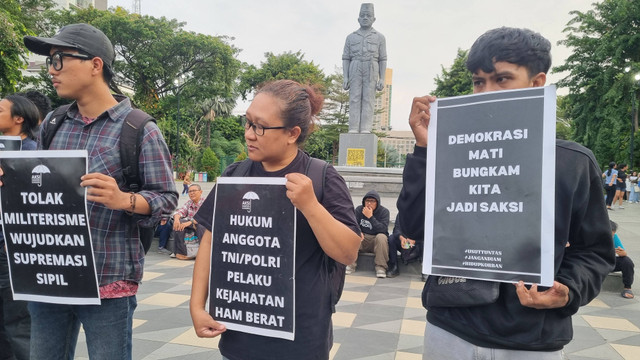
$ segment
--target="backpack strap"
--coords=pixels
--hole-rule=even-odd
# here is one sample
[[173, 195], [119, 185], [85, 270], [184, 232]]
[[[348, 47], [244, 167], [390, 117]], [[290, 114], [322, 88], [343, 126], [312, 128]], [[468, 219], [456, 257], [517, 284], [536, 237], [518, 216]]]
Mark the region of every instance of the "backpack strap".
[[51, 115], [46, 125], [44, 133], [42, 135], [41, 142], [43, 150], [48, 150], [54, 136], [66, 118], [66, 114], [71, 104], [66, 104], [68, 105], [63, 105], [55, 109]]
[[316, 158], [310, 157], [310, 161], [308, 163], [306, 168], [305, 173], [312, 181], [314, 192], [319, 203], [323, 201], [323, 195], [326, 179], [326, 172], [328, 167], [328, 163], [322, 160]]
[[240, 163], [233, 171], [229, 176], [236, 177], [244, 177], [248, 175], [251, 168], [252, 162], [253, 161], [248, 158], [244, 160], [240, 162]]
[[139, 158], [141, 150], [141, 146], [144, 134], [144, 128], [148, 121], [156, 122], [152, 117], [141, 110], [137, 109], [133, 109], [125, 118], [122, 127], [120, 138], [120, 152], [121, 164], [125, 185], [131, 192], [137, 192], [141, 190], [142, 182], [139, 176]]

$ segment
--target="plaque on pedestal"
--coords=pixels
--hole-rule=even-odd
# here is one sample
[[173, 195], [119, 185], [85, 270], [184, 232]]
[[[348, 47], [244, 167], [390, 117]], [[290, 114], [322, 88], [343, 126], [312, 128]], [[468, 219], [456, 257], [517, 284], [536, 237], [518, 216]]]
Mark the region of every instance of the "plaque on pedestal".
[[376, 167], [377, 151], [377, 145], [378, 139], [375, 134], [367, 133], [345, 133], [340, 134], [339, 147], [339, 155], [338, 162], [340, 166], [372, 167]]

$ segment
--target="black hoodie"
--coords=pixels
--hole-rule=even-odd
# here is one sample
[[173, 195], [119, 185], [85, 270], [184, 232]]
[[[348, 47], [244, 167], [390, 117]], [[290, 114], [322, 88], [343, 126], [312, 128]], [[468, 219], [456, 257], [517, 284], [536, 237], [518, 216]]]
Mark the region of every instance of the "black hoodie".
[[[602, 193], [601, 171], [591, 151], [580, 145], [569, 141], [556, 140], [555, 220], [555, 280], [569, 287], [569, 303], [563, 308], [537, 310], [520, 305], [515, 286], [507, 283], [500, 283], [500, 295], [495, 303], [482, 306], [454, 307], [429, 307], [427, 321], [477, 346], [518, 350], [532, 350], [551, 351], [558, 350], [571, 341], [573, 334], [571, 316], [597, 296], [604, 279], [613, 268], [615, 257], [608, 216]], [[424, 237], [426, 158], [426, 148], [416, 146], [413, 154], [408, 155], [403, 175], [403, 187], [397, 205], [405, 232], [411, 239]], [[429, 291], [425, 286], [423, 293]]]
[[[388, 236], [388, 230], [390, 215], [388, 209], [381, 205], [379, 194], [375, 190], [371, 190], [362, 198], [362, 205], [358, 206], [355, 210], [356, 219], [363, 233], [368, 234], [375, 235], [379, 233], [382, 233]], [[374, 198], [377, 202], [377, 206], [370, 218], [365, 217], [362, 211], [365, 204], [365, 198]]]

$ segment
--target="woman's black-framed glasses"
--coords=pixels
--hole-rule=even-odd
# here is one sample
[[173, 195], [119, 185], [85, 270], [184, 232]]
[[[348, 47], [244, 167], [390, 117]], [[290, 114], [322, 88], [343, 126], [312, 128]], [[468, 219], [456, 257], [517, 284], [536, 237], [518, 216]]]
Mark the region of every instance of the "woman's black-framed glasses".
[[48, 69], [49, 66], [53, 66], [54, 70], [58, 71], [62, 70], [63, 66], [63, 57], [71, 57], [80, 59], [85, 60], [90, 60], [94, 57], [88, 55], [71, 53], [67, 53], [59, 51], [51, 55], [46, 58], [46, 64]]
[[274, 129], [285, 129], [288, 127], [284, 126], [280, 126], [268, 127], [258, 124], [256, 124], [248, 120], [246, 116], [243, 116], [243, 123], [245, 130], [252, 129], [256, 135], [261, 136], [265, 135], [264, 134], [265, 130]]

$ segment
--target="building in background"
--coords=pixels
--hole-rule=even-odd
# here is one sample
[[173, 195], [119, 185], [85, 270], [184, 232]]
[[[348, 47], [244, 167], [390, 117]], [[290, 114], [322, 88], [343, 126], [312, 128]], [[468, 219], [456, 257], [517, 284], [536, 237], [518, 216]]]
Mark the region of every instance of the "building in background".
[[393, 70], [390, 68], [386, 68], [385, 77], [385, 84], [383, 89], [380, 93], [376, 93], [374, 109], [374, 116], [372, 130], [380, 132], [386, 132], [391, 130], [390, 123], [391, 107], [392, 85], [392, 76]]
[[390, 149], [395, 149], [400, 157], [401, 163], [404, 163], [405, 158], [408, 153], [412, 153], [414, 148], [415, 142], [415, 138], [412, 131], [386, 131], [387, 136], [379, 138], [379, 140], [387, 151]]
[[71, 6], [75, 6], [84, 8], [91, 6], [99, 10], [107, 10], [107, 0], [56, 0], [56, 2], [60, 7], [64, 8], [68, 8]]

